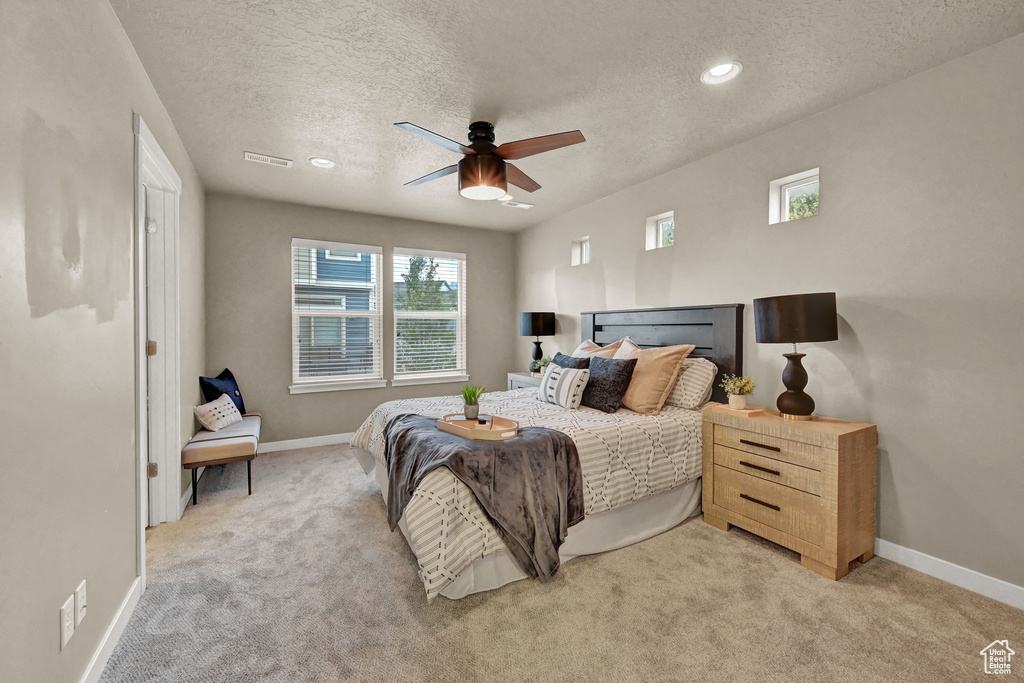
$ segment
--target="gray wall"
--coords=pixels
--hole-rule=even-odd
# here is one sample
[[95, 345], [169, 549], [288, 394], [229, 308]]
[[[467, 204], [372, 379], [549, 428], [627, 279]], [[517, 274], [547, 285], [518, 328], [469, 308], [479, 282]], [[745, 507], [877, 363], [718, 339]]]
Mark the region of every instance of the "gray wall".
[[[350, 390], [291, 395], [288, 390], [291, 379], [290, 245], [293, 237], [384, 246], [384, 301], [391, 301], [390, 260], [388, 249], [396, 246], [467, 253], [468, 278], [467, 335], [469, 382], [495, 390], [504, 390], [518, 330], [518, 319], [514, 305], [515, 249], [511, 233], [451, 226], [212, 193], [206, 199], [207, 365], [212, 373], [228, 366], [238, 379], [248, 410], [260, 411], [264, 417], [262, 441], [277, 441], [354, 431], [377, 404], [397, 398], [454, 394], [461, 384], [438, 384], [391, 388]], [[391, 378], [393, 321], [386, 306], [384, 310], [384, 377]]]
[[[522, 232], [518, 239], [518, 308], [558, 311], [560, 332], [554, 345], [569, 352], [579, 340], [579, 311], [735, 302], [747, 303], [744, 369], [758, 381], [753, 402], [770, 405], [782, 390], [783, 346], [754, 344], [751, 301], [757, 297], [800, 292], [837, 291], [841, 319], [840, 341], [803, 347], [819, 414], [879, 424], [879, 537], [1019, 585], [1024, 584], [1024, 478], [1020, 390], [1024, 383], [1021, 258], [1024, 249], [1024, 34], [953, 61], [800, 122], [733, 147]], [[768, 184], [772, 179], [821, 166], [821, 214], [792, 223], [767, 225]], [[674, 209], [677, 244], [661, 250], [644, 251], [644, 219]], [[570, 239], [591, 236], [592, 264], [570, 267]]]
[[[134, 305], [132, 239], [134, 196], [133, 112], [141, 113], [184, 182], [181, 204], [181, 368], [185, 381], [182, 393], [182, 436], [191, 435], [193, 403], [199, 398], [194, 376], [203, 369], [203, 191], [178, 135], [106, 0], [17, 0], [0, 4], [0, 93], [0, 325], [0, 581], [0, 681], [70, 681], [79, 679], [136, 576], [137, 526], [134, 414]], [[64, 652], [59, 649], [58, 608], [84, 577], [89, 582], [89, 612]]]

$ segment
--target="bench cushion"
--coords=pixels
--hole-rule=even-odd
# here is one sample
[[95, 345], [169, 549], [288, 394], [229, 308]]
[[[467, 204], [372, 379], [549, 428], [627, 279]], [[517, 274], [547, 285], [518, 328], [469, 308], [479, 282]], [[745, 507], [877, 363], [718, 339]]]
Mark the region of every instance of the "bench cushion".
[[202, 465], [209, 462], [237, 458], [256, 457], [262, 418], [257, 414], [248, 414], [243, 417], [241, 422], [227, 426], [216, 432], [201, 429], [182, 450], [182, 464], [186, 467]]

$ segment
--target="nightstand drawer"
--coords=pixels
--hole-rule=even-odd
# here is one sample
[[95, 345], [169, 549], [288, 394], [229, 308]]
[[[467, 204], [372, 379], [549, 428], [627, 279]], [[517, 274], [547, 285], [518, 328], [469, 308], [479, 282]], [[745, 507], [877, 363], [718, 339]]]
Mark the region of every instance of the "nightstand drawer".
[[836, 458], [836, 452], [829, 449], [772, 436], [716, 424], [714, 432], [714, 443], [738, 450], [788, 462], [820, 471], [825, 469], [827, 462]]
[[834, 525], [819, 497], [717, 465], [714, 466], [714, 504], [778, 530], [819, 545], [823, 545], [829, 524]]
[[820, 471], [778, 460], [716, 444], [714, 448], [714, 463], [742, 473], [816, 495], [821, 496], [824, 489], [824, 474]]

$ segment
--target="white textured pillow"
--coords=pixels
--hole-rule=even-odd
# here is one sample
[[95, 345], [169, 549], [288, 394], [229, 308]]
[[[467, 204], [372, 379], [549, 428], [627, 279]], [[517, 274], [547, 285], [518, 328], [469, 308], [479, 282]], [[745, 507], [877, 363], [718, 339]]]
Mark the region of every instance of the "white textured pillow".
[[566, 408], [573, 409], [579, 408], [582, 398], [584, 389], [589, 379], [590, 373], [589, 369], [568, 369], [552, 363], [547, 366], [539, 388], [538, 397], [540, 401], [559, 405]]
[[215, 432], [225, 427], [242, 421], [241, 414], [229, 395], [225, 393], [213, 401], [194, 408], [194, 413], [201, 424], [207, 429]]
[[688, 358], [683, 361], [679, 378], [666, 400], [666, 404], [689, 409], [695, 409], [706, 403], [710, 396], [718, 370], [717, 366], [709, 360], [702, 358]]

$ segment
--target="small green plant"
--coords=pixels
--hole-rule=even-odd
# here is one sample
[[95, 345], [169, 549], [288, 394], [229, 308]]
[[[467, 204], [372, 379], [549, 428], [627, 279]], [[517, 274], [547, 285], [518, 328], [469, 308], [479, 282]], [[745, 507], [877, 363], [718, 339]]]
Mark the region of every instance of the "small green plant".
[[749, 395], [755, 390], [755, 384], [752, 378], [748, 376], [725, 375], [721, 384], [727, 395]]
[[485, 391], [485, 387], [479, 386], [467, 385], [461, 389], [461, 395], [466, 405], [477, 405], [480, 397]]
[[538, 360], [532, 361], [530, 368], [531, 372], [540, 372], [544, 370], [552, 361], [552, 357], [546, 356]]

